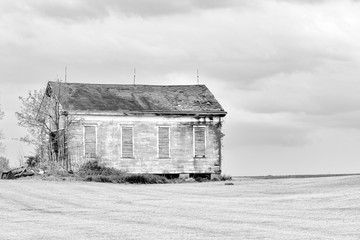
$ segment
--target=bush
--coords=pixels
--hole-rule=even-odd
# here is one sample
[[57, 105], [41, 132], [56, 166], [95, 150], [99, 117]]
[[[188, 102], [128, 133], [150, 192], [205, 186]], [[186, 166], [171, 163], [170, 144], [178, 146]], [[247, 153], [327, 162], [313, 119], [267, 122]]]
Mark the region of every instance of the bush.
[[64, 180], [64, 178], [73, 177], [72, 171], [71, 173], [69, 170], [69, 172], [65, 170], [61, 163], [56, 162], [52, 161], [44, 162], [40, 161], [38, 165], [33, 170], [37, 172], [43, 171], [41, 174], [43, 179], [51, 179], [49, 180], [56, 179], [60, 179]]
[[98, 175], [94, 176], [88, 176], [83, 180], [87, 181], [102, 182], [112, 182], [112, 180], [107, 176]]
[[78, 173], [81, 175], [104, 175], [106, 176], [123, 174], [124, 172], [120, 170], [113, 168], [106, 167], [104, 164], [99, 163], [99, 161], [97, 160], [93, 160], [87, 162], [81, 166], [80, 167]]
[[83, 181], [104, 182], [121, 183], [142, 184], [158, 184], [169, 183], [169, 180], [166, 178], [161, 176], [149, 174], [134, 174], [120, 173], [116, 175], [104, 175], [100, 174], [96, 175], [82, 175]]
[[127, 174], [127, 175], [125, 178], [125, 182], [131, 183], [144, 184], [150, 184], [167, 183], [170, 181], [165, 177], [156, 175], [148, 174]]
[[85, 163], [85, 164], [80, 167], [79, 171], [81, 171], [85, 173], [90, 173], [101, 172], [101, 171], [104, 166], [100, 165], [98, 161], [99, 160], [92, 160], [94, 161], [89, 161]]

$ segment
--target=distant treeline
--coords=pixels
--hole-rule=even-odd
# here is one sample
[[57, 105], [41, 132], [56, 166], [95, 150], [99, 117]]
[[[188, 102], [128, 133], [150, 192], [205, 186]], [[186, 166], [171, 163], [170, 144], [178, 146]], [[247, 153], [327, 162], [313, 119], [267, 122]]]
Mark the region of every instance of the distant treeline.
[[232, 178], [235, 179], [244, 178], [257, 179], [275, 179], [294, 178], [310, 178], [329, 177], [336, 177], [347, 176], [360, 175], [360, 173], [354, 173], [350, 174], [315, 174], [297, 175], [275, 175], [257, 176], [237, 176]]

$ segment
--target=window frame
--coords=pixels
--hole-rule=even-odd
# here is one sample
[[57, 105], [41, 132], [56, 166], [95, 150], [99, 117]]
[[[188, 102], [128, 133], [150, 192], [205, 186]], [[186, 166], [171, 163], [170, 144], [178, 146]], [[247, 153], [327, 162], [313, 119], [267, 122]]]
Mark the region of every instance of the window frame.
[[[206, 126], [193, 126], [193, 157], [196, 158], [205, 158], [206, 156], [206, 138], [207, 140]], [[195, 133], [195, 129], [197, 128], [203, 128], [204, 130], [204, 155], [196, 155], [196, 148]]]
[[[157, 126], [157, 158], [160, 159], [170, 159], [171, 157], [171, 149], [170, 145], [171, 135], [171, 127], [167, 125], [159, 125], [161, 126]], [[160, 157], [160, 128], [167, 128], [168, 130], [168, 156], [166, 157]]]
[[[83, 154], [85, 159], [92, 159], [96, 158], [98, 150], [97, 152], [98, 145], [97, 147], [98, 144], [97, 137], [97, 125], [95, 124], [86, 124], [84, 125], [83, 126]], [[95, 129], [95, 156], [93, 157], [87, 157], [86, 154], [86, 141], [85, 137], [86, 131], [86, 127], [94, 127]]]
[[[121, 137], [121, 143], [120, 154], [121, 158], [128, 159], [133, 159], [134, 157], [134, 127], [133, 125], [121, 125], [120, 131]], [[123, 148], [124, 144], [123, 139], [123, 128], [131, 128], [132, 132], [131, 130], [132, 137], [131, 142], [132, 140], [132, 156], [130, 157], [127, 156], [123, 156]]]

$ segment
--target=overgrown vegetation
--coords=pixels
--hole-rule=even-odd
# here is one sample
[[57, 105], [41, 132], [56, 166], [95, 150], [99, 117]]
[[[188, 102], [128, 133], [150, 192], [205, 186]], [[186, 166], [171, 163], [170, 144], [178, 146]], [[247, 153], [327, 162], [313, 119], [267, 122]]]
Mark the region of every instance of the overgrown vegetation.
[[144, 184], [160, 184], [169, 183], [169, 180], [165, 177], [156, 175], [148, 174], [129, 174], [117, 169], [107, 167], [104, 165], [99, 163], [97, 159], [93, 161], [90, 161], [81, 166], [77, 174], [85, 181], [104, 182], [121, 183]]
[[[89, 161], [82, 165], [78, 171], [74, 173], [71, 171], [66, 171], [60, 163], [51, 161], [45, 162], [40, 161], [39, 156], [31, 156], [26, 159], [27, 170], [35, 173], [35, 175], [44, 180], [64, 180], [87, 181], [99, 182], [116, 183], [145, 184], [158, 184], [173, 183], [196, 182], [223, 181], [232, 180], [232, 177], [227, 175], [221, 175], [220, 178], [215, 178], [210, 181], [210, 174], [190, 174], [190, 178], [179, 178], [174, 175], [168, 174], [168, 176], [164, 175], [146, 174], [132, 174], [110, 167], [106, 166], [98, 160]], [[4, 157], [0, 157], [0, 173], [10, 170], [9, 165], [9, 160]]]
[[[78, 178], [85, 181], [87, 181], [117, 183], [145, 184], [158, 184], [171, 183], [192, 182], [187, 179], [172, 178], [170, 179], [164, 176], [157, 175], [151, 174], [132, 174], [113, 168], [107, 167], [101, 163], [97, 160], [93, 160], [88, 162], [81, 166], [77, 174]], [[210, 177], [206, 177], [198, 175], [194, 175], [192, 179], [197, 182], [206, 182], [210, 181]], [[232, 177], [227, 175], [222, 175], [219, 180], [213, 179], [213, 181], [225, 181], [232, 180]]]

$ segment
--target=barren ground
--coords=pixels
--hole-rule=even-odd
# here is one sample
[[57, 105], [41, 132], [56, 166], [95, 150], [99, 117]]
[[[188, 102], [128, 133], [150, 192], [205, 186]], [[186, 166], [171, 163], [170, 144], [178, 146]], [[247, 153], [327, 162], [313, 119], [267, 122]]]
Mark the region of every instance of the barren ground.
[[0, 180], [0, 239], [169, 239], [337, 239], [360, 239], [360, 176], [312, 178], [296, 179], [241, 179], [233, 181], [234, 185], [226, 185], [222, 182], [152, 185], [131, 185], [83, 182], [27, 180]]

